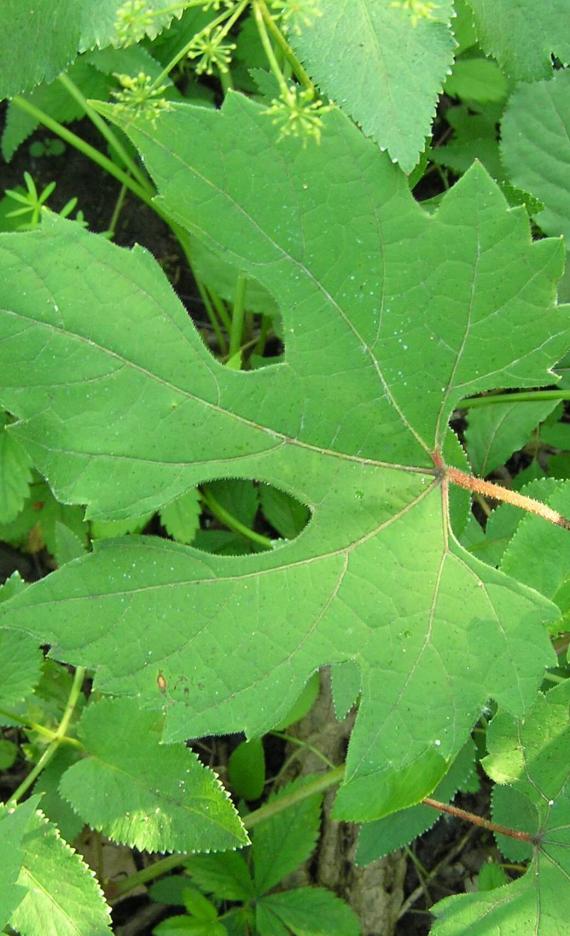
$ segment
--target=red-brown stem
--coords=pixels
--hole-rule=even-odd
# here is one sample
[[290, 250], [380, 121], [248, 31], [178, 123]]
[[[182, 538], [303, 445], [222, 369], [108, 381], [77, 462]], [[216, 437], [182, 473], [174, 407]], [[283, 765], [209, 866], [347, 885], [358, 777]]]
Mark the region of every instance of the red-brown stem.
[[548, 521], [570, 531], [570, 520], [541, 502], [499, 485], [467, 474], [452, 466], [448, 466], [443, 469], [445, 477], [451, 482], [463, 488], [514, 506], [539, 516]]
[[475, 825], [496, 833], [521, 841], [537, 844], [538, 840], [536, 836], [495, 823], [477, 815], [457, 807], [440, 802], [431, 798], [423, 798], [422, 803], [433, 808], [446, 813]]

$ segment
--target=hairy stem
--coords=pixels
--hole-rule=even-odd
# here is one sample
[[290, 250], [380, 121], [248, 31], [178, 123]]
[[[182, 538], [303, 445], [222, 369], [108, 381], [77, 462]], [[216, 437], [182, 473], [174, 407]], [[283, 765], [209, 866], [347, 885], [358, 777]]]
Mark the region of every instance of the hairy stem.
[[445, 470], [445, 476], [451, 482], [473, 493], [479, 494], [511, 505], [541, 517], [546, 520], [565, 529], [570, 530], [570, 520], [541, 502], [495, 483], [472, 476], [452, 466], [447, 466]]
[[482, 828], [511, 838], [520, 841], [528, 842], [535, 845], [538, 841], [537, 837], [529, 833], [523, 832], [498, 824], [472, 813], [452, 805], [443, 803], [428, 797], [422, 800], [423, 805], [429, 806], [441, 812], [443, 812]]

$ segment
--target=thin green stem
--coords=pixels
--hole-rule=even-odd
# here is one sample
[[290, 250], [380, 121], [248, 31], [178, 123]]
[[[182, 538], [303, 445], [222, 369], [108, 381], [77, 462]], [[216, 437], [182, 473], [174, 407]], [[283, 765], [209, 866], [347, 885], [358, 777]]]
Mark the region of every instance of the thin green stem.
[[208, 293], [218, 316], [227, 332], [230, 333], [231, 329], [231, 318], [222, 299], [212, 287], [208, 286]]
[[166, 219], [163, 213], [154, 205], [150, 196], [138, 183], [119, 167], [103, 154], [30, 102], [23, 98], [17, 96], [12, 99], [12, 103], [27, 113], [44, 126], [60, 137], [119, 181], [162, 217]]
[[64, 712], [53, 739], [43, 753], [34, 767], [18, 787], [8, 801], [7, 806], [11, 807], [15, 806], [24, 794], [28, 791], [56, 753], [66, 734], [81, 692], [86, 670], [82, 667], [78, 667], [74, 675], [72, 685]]
[[208, 294], [208, 291], [205, 286], [196, 276], [195, 281], [201, 298], [209, 320], [215, 334], [220, 352], [224, 356], [227, 352], [227, 343], [224, 335], [222, 331], [213, 305]]
[[560, 676], [556, 674], [547, 672], [544, 675], [544, 680], [549, 681], [556, 684], [561, 684], [567, 682], [567, 677]]
[[254, 17], [260, 39], [271, 70], [275, 77], [279, 85], [282, 94], [286, 96], [289, 92], [289, 87], [277, 60], [272, 44], [267, 31], [261, 0], [253, 0], [253, 7]]
[[259, 4], [264, 21], [278, 45], [285, 59], [291, 68], [293, 72], [304, 86], [308, 89], [314, 92], [314, 85], [309, 76], [276, 23], [267, 6], [265, 0], [256, 0]]
[[109, 223], [108, 230], [113, 236], [115, 233], [120, 214], [124, 204], [127, 189], [124, 183], [123, 183], [120, 188], [118, 196], [116, 200], [112, 215]]
[[335, 767], [332, 761], [328, 758], [317, 748], [305, 741], [296, 737], [280, 731], [271, 731], [270, 734], [276, 737], [283, 739], [289, 743], [294, 744], [300, 747], [308, 750], [316, 756], [331, 769]]
[[526, 402], [542, 402], [550, 400], [570, 400], [570, 391], [566, 390], [538, 390], [513, 393], [499, 394], [491, 394], [484, 396], [466, 399], [461, 401], [457, 408], [462, 409], [478, 408], [478, 407], [503, 403]]
[[264, 354], [266, 344], [270, 326], [270, 321], [268, 316], [262, 314], [259, 335], [256, 341], [254, 349], [254, 353], [261, 356]]
[[153, 190], [147, 178], [125, 148], [112, 129], [101, 116], [91, 106], [80, 90], [66, 73], [59, 76], [59, 81], [66, 90], [79, 104], [89, 119], [121, 160], [128, 171], [149, 195], [153, 195]]
[[[318, 776], [313, 780], [298, 788], [287, 795], [283, 795], [254, 811], [242, 818], [243, 825], [249, 830], [310, 797], [325, 791], [341, 782], [344, 774], [344, 765], [340, 765], [332, 770]], [[137, 887], [165, 874], [184, 863], [191, 858], [191, 854], [184, 853], [177, 855], [170, 855], [158, 861], [114, 885], [112, 896], [114, 898], [124, 895]]]
[[[42, 725], [34, 721], [26, 719], [17, 714], [6, 709], [0, 708], [0, 715], [5, 717], [27, 729], [33, 731], [51, 741], [58, 737], [57, 732]], [[79, 740], [66, 735], [60, 738], [61, 742], [81, 748], [84, 747]]]
[[224, 508], [216, 499], [205, 485], [202, 489], [202, 497], [203, 501], [213, 515], [231, 530], [242, 535], [257, 544], [262, 546], [267, 549], [272, 549], [274, 545], [274, 541], [270, 538], [251, 529], [244, 524], [237, 518]]
[[219, 78], [221, 86], [225, 96], [229, 91], [234, 89], [234, 85], [231, 73], [228, 69], [224, 71], [222, 69], [218, 69]]
[[237, 278], [230, 333], [229, 353], [230, 359], [240, 351], [242, 340], [244, 323], [245, 307], [245, 298], [247, 286], [247, 279], [244, 274], [239, 273]]

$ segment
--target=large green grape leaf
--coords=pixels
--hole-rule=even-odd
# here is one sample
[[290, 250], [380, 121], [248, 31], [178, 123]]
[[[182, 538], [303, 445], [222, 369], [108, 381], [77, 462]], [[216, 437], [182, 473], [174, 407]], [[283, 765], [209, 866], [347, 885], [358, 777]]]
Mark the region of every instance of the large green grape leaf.
[[374, 0], [320, 0], [321, 14], [310, 25], [291, 30], [289, 39], [320, 89], [340, 106], [408, 172], [412, 170], [425, 144], [435, 112], [437, 98], [453, 62], [454, 41], [450, 26], [453, 10], [452, 0], [439, 0], [429, 17], [414, 17], [404, 3], [378, 2]]
[[512, 793], [512, 809], [504, 806], [502, 815], [494, 814], [494, 818], [512, 828], [535, 835], [532, 861], [526, 873], [513, 883], [490, 891], [452, 897], [441, 901], [432, 910], [439, 919], [432, 932], [438, 936], [467, 936], [474, 934], [489, 936], [558, 936], [566, 930], [570, 911], [570, 794], [568, 756], [570, 737], [570, 682], [566, 682], [539, 699], [524, 720], [517, 720], [501, 712], [492, 722], [487, 739], [489, 754], [483, 761], [486, 770], [497, 783], [505, 784], [505, 804]]
[[534, 0], [467, 0], [473, 11], [479, 42], [485, 51], [495, 56], [507, 74], [518, 81], [528, 81], [549, 76], [552, 71], [551, 52], [566, 62], [570, 61], [570, 33], [566, 27], [570, 16], [570, 0], [550, 0], [538, 3]]
[[160, 745], [161, 717], [158, 713], [140, 711], [136, 700], [105, 700], [87, 707], [77, 728], [87, 755], [68, 769], [62, 777], [59, 790], [86, 822], [118, 842], [147, 851], [211, 851], [239, 847], [249, 841], [234, 808], [216, 776], [199, 762], [197, 756], [183, 745]]
[[552, 655], [545, 630], [558, 613], [545, 598], [474, 559], [457, 544], [449, 525], [447, 484], [434, 461], [444, 449], [449, 415], [463, 396], [495, 386], [541, 386], [568, 345], [568, 310], [552, 306], [563, 253], [559, 240], [531, 244], [525, 210], [511, 210], [482, 167], [475, 166], [445, 197], [437, 214], [429, 216], [413, 201], [405, 176], [338, 111], [328, 117], [320, 148], [286, 140], [275, 148], [275, 130], [258, 105], [230, 93], [222, 113], [178, 104], [152, 128], [129, 126], [171, 214], [272, 293], [285, 313], [285, 362], [245, 374], [224, 368], [211, 357], [157, 266], [141, 248], [126, 252], [60, 218], [30, 234], [2, 236], [0, 392], [7, 409], [21, 418], [16, 433], [63, 501], [87, 503], [90, 515], [134, 517], [170, 501], [198, 483], [232, 475], [269, 482], [311, 508], [311, 520], [297, 539], [255, 556], [219, 557], [154, 538], [136, 537], [107, 542], [14, 598], [0, 611], [2, 625], [38, 636], [61, 660], [96, 667], [99, 691], [138, 694], [145, 705], [166, 708], [165, 738], [170, 741], [213, 732], [262, 733], [284, 717], [317, 667], [352, 660], [360, 667], [362, 698], [348, 753], [346, 782], [337, 801], [338, 814], [368, 820], [417, 802], [438, 783], [490, 695], [516, 715], [529, 706]]

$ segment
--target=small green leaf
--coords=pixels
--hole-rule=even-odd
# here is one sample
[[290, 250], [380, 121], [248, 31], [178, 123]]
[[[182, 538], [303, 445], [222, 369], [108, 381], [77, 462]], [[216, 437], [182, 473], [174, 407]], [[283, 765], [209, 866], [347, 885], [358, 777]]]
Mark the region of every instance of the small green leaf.
[[501, 836], [501, 849], [505, 844], [508, 853], [519, 855], [518, 859], [532, 855], [532, 860], [527, 872], [513, 883], [490, 891], [451, 897], [439, 902], [431, 909], [438, 919], [433, 929], [434, 936], [463, 936], [467, 933], [500, 933], [506, 936], [530, 936], [538, 933], [555, 936], [565, 931], [570, 910], [570, 894], [567, 886], [570, 875], [570, 812], [568, 748], [570, 740], [570, 681], [566, 681], [539, 698], [524, 719], [517, 720], [501, 710], [494, 718], [487, 732], [488, 756], [481, 761], [486, 771], [496, 783], [507, 784], [499, 807], [495, 796], [494, 818], [534, 837], [536, 841], [524, 843], [526, 853], [522, 856], [512, 841], [505, 843], [506, 836]]
[[218, 915], [215, 905], [210, 901], [198, 890], [187, 885], [183, 892], [184, 903], [188, 913], [199, 920], [205, 922], [216, 920]]
[[186, 863], [186, 867], [193, 881], [203, 890], [222, 900], [247, 902], [254, 898], [255, 892], [252, 879], [246, 862], [241, 854], [234, 852], [226, 852], [215, 855], [204, 855], [193, 857]]
[[[83, 108], [69, 93], [57, 77], [53, 82], [41, 84], [23, 97], [29, 102], [60, 123], [67, 124], [84, 116]], [[16, 103], [10, 102], [8, 108], [2, 136], [2, 153], [6, 162], [10, 161], [20, 145], [34, 132], [38, 122], [26, 111], [18, 107]], [[107, 99], [111, 82], [92, 66], [80, 59], [68, 69], [67, 75], [80, 90], [85, 98]]]
[[242, 743], [231, 753], [228, 764], [228, 775], [231, 788], [236, 795], [246, 800], [255, 800], [262, 796], [265, 783], [265, 757], [262, 739], [253, 739]]
[[567, 30], [561, 27], [567, 22], [570, 15], [570, 0], [550, 0], [538, 3], [534, 0], [468, 0], [474, 14], [476, 31], [481, 45], [485, 52], [495, 57], [507, 75], [519, 81], [532, 81], [538, 78], [547, 77], [552, 73], [551, 53], [558, 55], [564, 62], [570, 59], [570, 40]]
[[55, 545], [54, 556], [59, 566], [71, 561], [85, 554], [85, 546], [76, 533], [58, 520], [55, 523]]
[[199, 527], [200, 505], [198, 491], [194, 488], [161, 509], [160, 514], [161, 521], [169, 535], [179, 542], [188, 544], [192, 542]]
[[27, 831], [34, 818], [35, 811], [40, 800], [39, 796], [33, 796], [13, 809], [7, 810], [4, 805], [0, 805], [0, 926], [3, 930], [10, 917], [26, 895], [25, 887], [17, 883], [21, 869], [23, 857], [23, 841]]
[[[570, 237], [570, 183], [568, 169], [570, 158], [570, 70], [559, 70], [550, 80], [519, 85], [515, 90], [506, 109], [501, 131], [503, 160], [513, 184], [537, 197], [545, 208], [537, 214], [536, 221], [545, 232], [554, 235], [564, 234], [568, 241]], [[566, 0], [567, 16], [570, 16], [570, 0]]]
[[87, 528], [83, 521], [83, 509], [62, 503], [56, 499], [47, 483], [41, 480], [32, 483], [27, 500], [22, 510], [14, 520], [5, 524], [0, 524], [0, 538], [16, 547], [32, 552], [39, 552], [44, 546], [54, 555], [57, 550], [56, 529], [56, 522], [61, 522], [71, 530], [85, 544], [87, 540]]
[[305, 887], [263, 897], [258, 904], [258, 925], [261, 916], [260, 932], [271, 932], [264, 921], [266, 914], [273, 914], [287, 927], [286, 932], [291, 932], [297, 936], [360, 936], [361, 929], [354, 911], [331, 891], [318, 887]]
[[[0, 706], [9, 709], [17, 706], [29, 697], [40, 680], [43, 656], [36, 640], [24, 634], [18, 636], [13, 632], [5, 630], [0, 630], [0, 671], [2, 675], [0, 681]], [[0, 600], [2, 595], [3, 588], [0, 592]]]
[[321, 0], [319, 7], [322, 13], [310, 26], [290, 34], [290, 41], [321, 91], [337, 103], [408, 173], [413, 169], [422, 150], [435, 112], [437, 97], [453, 59], [454, 42], [450, 26], [453, 10], [451, 0], [440, 0], [429, 16], [414, 21], [405, 3], [379, 3], [372, 0]]
[[18, 756], [18, 746], [13, 742], [7, 739], [0, 739], [0, 771], [4, 771], [10, 769], [15, 762]]
[[0, 523], [5, 523], [13, 520], [22, 508], [28, 494], [29, 485], [32, 479], [31, 466], [31, 460], [28, 454], [18, 441], [7, 429], [6, 416], [0, 412]]
[[557, 401], [516, 402], [516, 397], [509, 400], [508, 395], [505, 402], [470, 409], [467, 414], [468, 427], [465, 433], [468, 454], [474, 473], [481, 477], [485, 477], [509, 459], [513, 453], [524, 446], [529, 441], [532, 431], [557, 407]]
[[[360, 828], [356, 856], [357, 865], [366, 865], [406, 845], [432, 827], [440, 817], [433, 808], [419, 804], [375, 822], [367, 823]], [[465, 781], [473, 770], [475, 750], [471, 739], [464, 747], [442, 780], [436, 788], [433, 795], [437, 800], [447, 803], [451, 801], [459, 789], [463, 788]]]
[[490, 891], [509, 883], [509, 879], [501, 865], [490, 861], [483, 865], [478, 875], [477, 884], [479, 891]]
[[261, 508], [265, 517], [280, 535], [286, 539], [294, 539], [306, 525], [309, 519], [309, 509], [286, 493], [268, 485], [261, 485], [259, 492]]
[[78, 734], [86, 748], [87, 756], [68, 770], [61, 780], [60, 791], [85, 821], [117, 842], [149, 851], [195, 851], [234, 848], [248, 841], [238, 816], [216, 776], [199, 762], [195, 754], [183, 745], [160, 745], [162, 717], [156, 713], [140, 710], [136, 700], [125, 699], [99, 701], [88, 706], [78, 726]]
[[[315, 794], [275, 815], [265, 821], [257, 827], [253, 839], [253, 857], [255, 888], [258, 895], [264, 894], [277, 884], [288, 874], [292, 872], [309, 857], [315, 846], [320, 824], [322, 795]], [[312, 778], [304, 777], [294, 781], [269, 798], [268, 803], [274, 803], [284, 796], [300, 788]]]
[[485, 104], [489, 102], [500, 102], [507, 96], [508, 86], [506, 79], [496, 63], [486, 58], [468, 58], [457, 60], [451, 74], [445, 83], [444, 90], [449, 95], [458, 97], [465, 101]]
[[318, 697], [320, 689], [320, 677], [317, 672], [311, 676], [300, 695], [285, 717], [279, 723], [274, 726], [275, 730], [282, 731], [299, 721], [307, 715]]
[[34, 793], [42, 795], [41, 804], [42, 812], [58, 829], [65, 840], [71, 843], [75, 840], [83, 828], [84, 822], [62, 797], [59, 790], [59, 786], [62, 776], [70, 766], [78, 761], [80, 755], [76, 748], [63, 744], [41, 774], [33, 787]]
[[101, 890], [91, 870], [82, 859], [60, 836], [58, 831], [40, 812], [36, 812], [23, 839], [23, 858], [18, 883], [26, 888], [26, 895], [10, 918], [10, 924], [23, 936], [91, 936], [110, 936], [110, 916]]

